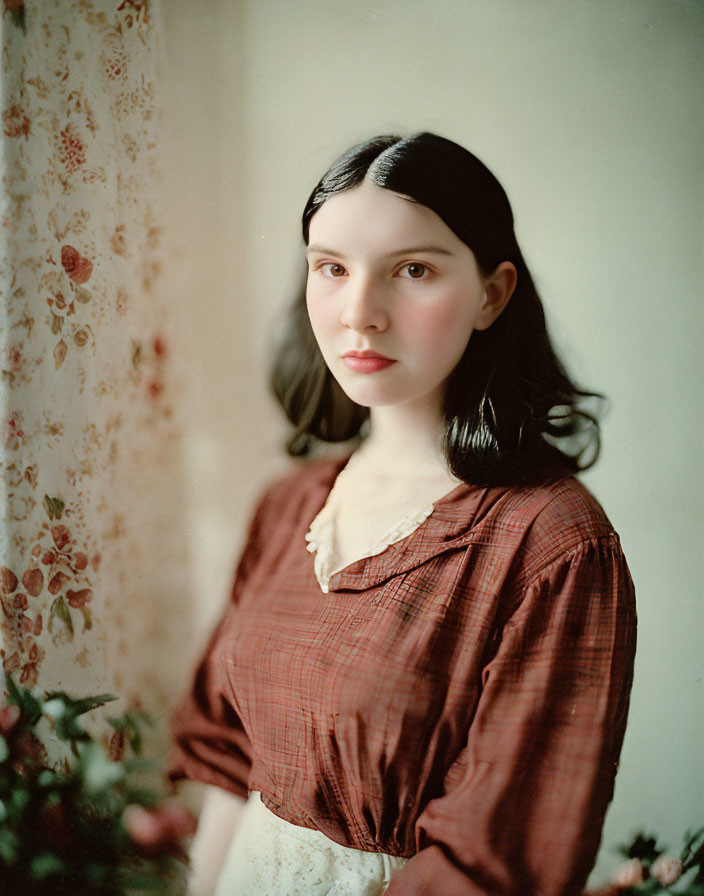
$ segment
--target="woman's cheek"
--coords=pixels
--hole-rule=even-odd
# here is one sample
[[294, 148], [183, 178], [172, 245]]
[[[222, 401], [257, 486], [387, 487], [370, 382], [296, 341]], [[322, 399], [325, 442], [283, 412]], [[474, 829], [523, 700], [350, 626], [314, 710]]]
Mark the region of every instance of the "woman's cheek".
[[339, 316], [335, 312], [330, 302], [317, 303], [311, 300], [308, 304], [308, 313], [312, 331], [324, 360], [327, 366], [332, 369], [337, 361], [340, 348], [340, 337]]
[[317, 290], [308, 289], [306, 301], [309, 319], [316, 338], [320, 340], [330, 328], [332, 317], [330, 304], [323, 301]]
[[405, 332], [417, 344], [424, 344], [430, 348], [448, 345], [466, 346], [472, 331], [476, 315], [472, 315], [471, 306], [465, 295], [461, 294], [453, 297], [444, 297], [443, 301], [418, 307], [406, 322]]

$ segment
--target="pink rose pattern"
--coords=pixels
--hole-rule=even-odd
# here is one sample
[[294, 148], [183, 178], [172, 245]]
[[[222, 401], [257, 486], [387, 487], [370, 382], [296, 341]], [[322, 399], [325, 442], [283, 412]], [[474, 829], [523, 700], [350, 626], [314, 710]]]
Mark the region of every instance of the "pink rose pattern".
[[81, 257], [77, 250], [73, 246], [66, 245], [61, 248], [61, 263], [70, 279], [75, 283], [80, 285], [88, 281], [92, 273], [93, 265], [89, 259]]
[[80, 549], [68, 525], [54, 519], [70, 518], [71, 512], [60, 499], [45, 496], [43, 506], [46, 517], [27, 556], [27, 567], [20, 575], [5, 565], [0, 568], [0, 626], [4, 636], [1, 643], [11, 645], [0, 649], [0, 656], [7, 671], [20, 671], [20, 682], [31, 686], [36, 684], [40, 664], [46, 653], [37, 640], [44, 630], [45, 609], [48, 604], [47, 632], [53, 644], [58, 645], [73, 640], [76, 627], [71, 608], [81, 611], [83, 633], [93, 628], [89, 604], [93, 596], [91, 575], [98, 572], [101, 557], [97, 549], [84, 545]]
[[61, 4], [34, 4], [30, 16], [23, 3], [4, 0], [0, 75], [7, 86], [0, 101], [2, 153], [3, 226], [0, 230], [1, 328], [9, 335], [0, 352], [3, 398], [0, 439], [4, 517], [0, 522], [0, 661], [22, 683], [84, 692], [113, 690], [133, 704], [138, 693], [146, 705], [159, 706], [171, 692], [150, 638], [160, 621], [184, 608], [187, 596], [153, 570], [165, 570], [185, 539], [178, 529], [179, 430], [172, 410], [168, 298], [158, 292], [163, 253], [158, 198], [156, 74], [158, 38], [151, 0], [68, 0]]

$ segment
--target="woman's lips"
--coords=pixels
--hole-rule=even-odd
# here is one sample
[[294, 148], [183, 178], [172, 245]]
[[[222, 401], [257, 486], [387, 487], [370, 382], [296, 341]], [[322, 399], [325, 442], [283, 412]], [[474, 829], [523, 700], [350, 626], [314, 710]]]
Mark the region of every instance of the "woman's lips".
[[347, 368], [353, 371], [363, 373], [372, 373], [380, 371], [387, 368], [397, 362], [395, 360], [375, 353], [366, 351], [364, 352], [349, 352], [342, 356], [342, 359]]

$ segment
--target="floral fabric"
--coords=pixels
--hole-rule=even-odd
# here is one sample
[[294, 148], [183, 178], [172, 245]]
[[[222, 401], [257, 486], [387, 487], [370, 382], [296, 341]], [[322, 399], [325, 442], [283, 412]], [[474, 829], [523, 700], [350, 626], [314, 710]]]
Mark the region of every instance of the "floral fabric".
[[163, 235], [158, 203], [157, 11], [152, 0], [69, 0], [59, 3], [5, 1], [2, 16], [2, 145], [0, 176], [0, 253], [2, 402], [0, 406], [0, 463], [2, 467], [2, 530], [0, 536], [0, 654], [4, 668], [24, 684], [84, 693], [107, 689], [151, 706], [168, 691], [169, 664], [159, 653], [187, 597], [178, 584], [178, 431], [173, 413], [170, 380], [170, 338], [165, 326], [165, 304], [158, 291]]

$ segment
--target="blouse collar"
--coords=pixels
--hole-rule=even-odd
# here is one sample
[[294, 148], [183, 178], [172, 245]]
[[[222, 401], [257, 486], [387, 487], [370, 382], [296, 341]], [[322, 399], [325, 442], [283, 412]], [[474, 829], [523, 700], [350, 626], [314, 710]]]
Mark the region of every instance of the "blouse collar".
[[[393, 576], [405, 573], [439, 555], [465, 547], [476, 539], [475, 524], [494, 501], [489, 499], [489, 494], [504, 490], [491, 489], [461, 483], [436, 502], [432, 514], [407, 537], [388, 546], [381, 553], [358, 560], [330, 577], [329, 592], [360, 591], [377, 586]], [[337, 476], [348, 461], [347, 457], [312, 464], [311, 474], [316, 484], [316, 509], [305, 525], [306, 532], [314, 516], [323, 508]]]

